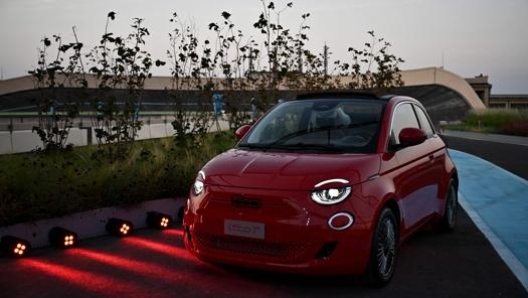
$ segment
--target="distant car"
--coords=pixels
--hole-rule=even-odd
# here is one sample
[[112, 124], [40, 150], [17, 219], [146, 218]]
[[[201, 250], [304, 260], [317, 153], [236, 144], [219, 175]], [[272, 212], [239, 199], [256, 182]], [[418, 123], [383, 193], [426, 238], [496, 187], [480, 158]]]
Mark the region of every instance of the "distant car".
[[277, 105], [252, 126], [243, 126], [236, 131], [239, 141], [236, 147], [215, 157], [200, 170], [190, 192], [184, 214], [185, 244], [188, 250], [202, 260], [261, 269], [308, 274], [361, 274], [366, 285], [379, 287], [388, 283], [393, 276], [399, 244], [419, 228], [430, 223], [442, 230], [453, 230], [456, 224], [458, 179], [456, 169], [441, 138], [437, 134], [423, 106], [415, 99], [402, 96], [377, 97], [371, 94], [355, 93], [323, 93], [298, 96], [296, 100]]

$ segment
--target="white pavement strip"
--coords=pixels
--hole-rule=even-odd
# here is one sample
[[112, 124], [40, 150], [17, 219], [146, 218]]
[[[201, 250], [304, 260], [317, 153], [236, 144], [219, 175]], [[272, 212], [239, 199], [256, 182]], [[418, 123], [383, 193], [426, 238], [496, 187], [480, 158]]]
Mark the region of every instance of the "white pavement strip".
[[459, 191], [459, 202], [468, 215], [479, 229], [490, 242], [499, 255], [528, 292], [528, 270], [518, 259], [504, 243], [488, 226], [476, 211]]

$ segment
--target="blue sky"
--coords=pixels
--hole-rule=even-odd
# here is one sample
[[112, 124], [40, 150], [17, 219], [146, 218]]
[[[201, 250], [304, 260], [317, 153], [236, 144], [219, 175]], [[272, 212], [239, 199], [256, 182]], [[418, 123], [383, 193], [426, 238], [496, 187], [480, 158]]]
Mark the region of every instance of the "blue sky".
[[[349, 46], [360, 48], [368, 40], [367, 31], [375, 30], [376, 34], [392, 43], [392, 52], [406, 61], [401, 67], [407, 69], [441, 66], [463, 77], [473, 77], [480, 74], [488, 75], [493, 94], [528, 94], [528, 0], [326, 0], [299, 0], [294, 2], [294, 7], [281, 13], [281, 22], [292, 29], [299, 27], [301, 14], [308, 12], [312, 14], [307, 23], [311, 27], [309, 47], [314, 51], [322, 50], [325, 43], [329, 46], [335, 59], [344, 59]], [[97, 0], [0, 0], [0, 68], [3, 79], [21, 76], [37, 66], [39, 42], [44, 36], [61, 35], [65, 42], [73, 41], [72, 25], [87, 49], [96, 45], [103, 32], [107, 13], [115, 10], [116, 18], [109, 31], [122, 35], [128, 34], [132, 19], [136, 17], [145, 19], [145, 25], [151, 33], [147, 40], [147, 48], [155, 59], [166, 59], [165, 52], [169, 47], [168, 33], [173, 28], [169, 21], [174, 11], [187, 22], [194, 24], [201, 38], [211, 37], [206, 25], [220, 20], [221, 11], [230, 11], [232, 21], [246, 36], [258, 35], [252, 27], [262, 9], [260, 0]], [[168, 75], [170, 70], [166, 68], [153, 70], [155, 75]], [[277, 7], [283, 7], [288, 1], [275, 1]]]

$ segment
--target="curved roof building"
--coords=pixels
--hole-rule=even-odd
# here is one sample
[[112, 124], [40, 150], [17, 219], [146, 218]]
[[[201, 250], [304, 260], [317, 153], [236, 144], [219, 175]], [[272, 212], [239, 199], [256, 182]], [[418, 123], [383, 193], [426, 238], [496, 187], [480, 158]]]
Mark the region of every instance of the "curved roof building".
[[[430, 114], [436, 124], [442, 120], [450, 121], [459, 120], [471, 109], [486, 109], [485, 105], [467, 81], [463, 78], [453, 73], [439, 67], [401, 71], [404, 87], [396, 88], [393, 92], [397, 94], [412, 96], [422, 102]], [[27, 76], [0, 81], [0, 112], [25, 111], [35, 111], [35, 100], [41, 92], [36, 89], [32, 76]], [[152, 109], [159, 110], [159, 106], [168, 106], [163, 103], [169, 100], [166, 89], [171, 89], [172, 81], [170, 77], [153, 76], [145, 82], [145, 87], [143, 93], [144, 110], [148, 110], [150, 105]], [[97, 78], [91, 75], [87, 75], [88, 87], [94, 97], [97, 93]], [[76, 94], [75, 88], [65, 82], [65, 88], [60, 90], [62, 96], [70, 98]], [[293, 91], [284, 91], [284, 93], [290, 93]], [[117, 90], [117, 95], [121, 91]]]

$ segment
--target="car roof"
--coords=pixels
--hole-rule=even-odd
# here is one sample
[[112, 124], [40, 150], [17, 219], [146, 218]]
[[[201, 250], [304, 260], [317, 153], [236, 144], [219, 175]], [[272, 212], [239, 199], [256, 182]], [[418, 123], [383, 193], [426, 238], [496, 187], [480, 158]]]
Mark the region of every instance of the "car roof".
[[351, 99], [372, 100], [376, 100], [382, 102], [386, 104], [390, 102], [397, 104], [404, 101], [409, 101], [419, 105], [423, 105], [416, 99], [408, 96], [391, 94], [384, 95], [379, 97], [373, 93], [366, 92], [334, 91], [332, 92], [320, 92], [300, 94], [294, 99], [299, 100], [315, 100], [319, 99], [323, 100], [340, 99]]
[[297, 95], [295, 99], [298, 100], [324, 99], [365, 99], [384, 100], [372, 93], [364, 92], [335, 92], [323, 92], [309, 93], [301, 94]]

